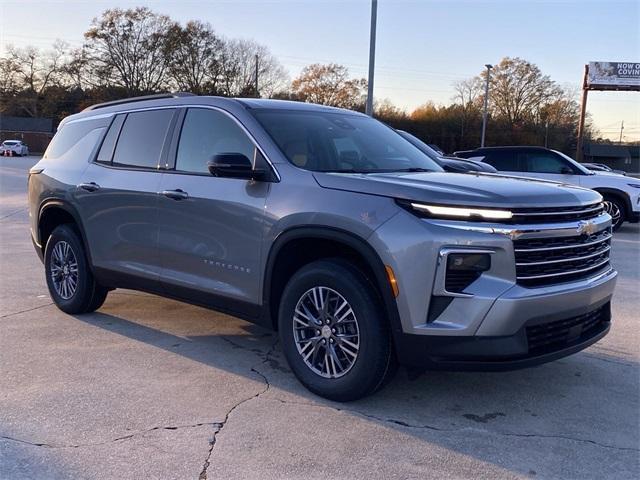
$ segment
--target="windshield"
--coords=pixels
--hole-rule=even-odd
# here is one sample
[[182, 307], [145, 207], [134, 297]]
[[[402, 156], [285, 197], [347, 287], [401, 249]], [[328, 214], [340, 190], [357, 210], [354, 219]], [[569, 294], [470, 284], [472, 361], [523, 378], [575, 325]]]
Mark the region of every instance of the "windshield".
[[314, 111], [268, 110], [257, 109], [251, 112], [273, 139], [290, 162], [301, 168], [314, 171], [356, 173], [367, 173], [401, 171], [442, 171], [441, 167], [389, 127], [369, 117], [354, 114]]
[[591, 175], [595, 174], [593, 172], [574, 160], [570, 157], [563, 153], [555, 150], [553, 150], [555, 153], [561, 156], [568, 161], [579, 170], [583, 174], [587, 175]]
[[435, 161], [438, 162], [442, 159], [442, 155], [440, 154], [430, 146], [419, 139], [413, 135], [405, 131], [397, 130], [398, 133], [404, 138], [421, 151]]

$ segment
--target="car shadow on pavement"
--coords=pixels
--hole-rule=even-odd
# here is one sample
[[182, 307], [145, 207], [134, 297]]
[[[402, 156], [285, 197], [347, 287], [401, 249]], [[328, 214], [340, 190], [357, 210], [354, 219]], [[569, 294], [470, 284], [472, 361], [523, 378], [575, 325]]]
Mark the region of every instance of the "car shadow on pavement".
[[[636, 421], [628, 418], [628, 412], [637, 412], [639, 390], [638, 363], [617, 352], [595, 347], [576, 355], [534, 368], [512, 372], [493, 373], [427, 372], [419, 374], [402, 369], [390, 385], [373, 396], [343, 405], [317, 397], [299, 384], [288, 367], [277, 344], [277, 334], [234, 318], [148, 295], [144, 301], [152, 311], [176, 308], [180, 315], [161, 315], [171, 319], [149, 319], [127, 309], [125, 302], [117, 301], [123, 308], [115, 308], [108, 303], [104, 311], [74, 317], [87, 324], [254, 381], [262, 379], [266, 387], [255, 397], [291, 408], [320, 408], [353, 416], [381, 427], [400, 431], [419, 445], [425, 442], [472, 457], [518, 475], [533, 476], [544, 465], [555, 465], [546, 476], [558, 476], [565, 467], [577, 478], [593, 477], [594, 473], [588, 465], [578, 466], [568, 455], [586, 456], [604, 469], [607, 460], [613, 453], [621, 460], [620, 471], [638, 471], [640, 437]], [[415, 458], [418, 463], [428, 461], [424, 458]]]

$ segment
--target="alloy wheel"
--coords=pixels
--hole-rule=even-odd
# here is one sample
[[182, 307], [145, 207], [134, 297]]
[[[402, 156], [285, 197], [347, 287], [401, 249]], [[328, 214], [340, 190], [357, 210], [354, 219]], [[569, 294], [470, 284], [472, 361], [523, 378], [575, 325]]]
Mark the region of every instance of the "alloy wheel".
[[603, 203], [604, 209], [612, 218], [612, 224], [614, 227], [620, 222], [622, 213], [619, 206], [614, 202], [610, 200], [605, 200]]
[[339, 378], [346, 374], [353, 366], [357, 360], [360, 347], [360, 338], [357, 318], [350, 304], [339, 292], [327, 287], [317, 286], [304, 293], [297, 302], [293, 319], [293, 333], [297, 350], [307, 367], [317, 374], [325, 378]]
[[78, 286], [78, 265], [75, 253], [68, 242], [61, 240], [54, 247], [51, 255], [50, 266], [50, 273], [54, 287], [58, 295], [65, 300], [72, 298], [76, 291]]

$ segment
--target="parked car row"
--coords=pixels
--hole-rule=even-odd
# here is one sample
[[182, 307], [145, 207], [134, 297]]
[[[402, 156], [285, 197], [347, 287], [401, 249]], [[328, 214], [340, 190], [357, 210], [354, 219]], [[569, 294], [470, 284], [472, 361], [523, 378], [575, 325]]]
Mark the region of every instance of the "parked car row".
[[582, 165], [590, 170], [598, 172], [607, 172], [627, 176], [626, 172], [622, 170], [613, 169], [606, 165], [601, 163], [588, 163], [582, 162]]
[[29, 153], [28, 146], [20, 140], [4, 140], [0, 146], [0, 155], [26, 156], [30, 154]]
[[603, 197], [606, 211], [611, 215], [614, 230], [618, 229], [625, 221], [635, 223], [640, 221], [640, 180], [638, 180], [611, 172], [593, 171], [560, 152], [542, 147], [518, 146], [508, 147], [488, 147], [454, 152], [455, 157], [474, 160], [494, 166], [499, 172], [513, 176], [527, 177], [564, 183], [589, 188], [599, 192]]

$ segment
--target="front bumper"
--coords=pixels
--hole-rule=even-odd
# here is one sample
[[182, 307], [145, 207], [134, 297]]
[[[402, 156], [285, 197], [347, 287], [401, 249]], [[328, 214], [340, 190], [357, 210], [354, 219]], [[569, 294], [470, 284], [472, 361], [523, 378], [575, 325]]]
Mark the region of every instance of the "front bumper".
[[[537, 227], [528, 225], [522, 230], [504, 229], [499, 226], [478, 228], [470, 224], [448, 222], [422, 221], [414, 228], [411, 217], [399, 215], [381, 227], [370, 240], [373, 244], [382, 240], [387, 247], [378, 249], [385, 264], [393, 267], [401, 293], [396, 299], [401, 325], [393, 331], [398, 359], [404, 365], [439, 369], [496, 370], [519, 368], [560, 358], [585, 348], [603, 337], [609, 330], [610, 314], [606, 313], [605, 318], [583, 330], [578, 324], [565, 337], [544, 350], [530, 344], [530, 334], [536, 327], [557, 329], [555, 322], [569, 322], [605, 307], [608, 312], [618, 274], [608, 265], [584, 278], [534, 287], [525, 287], [516, 280], [514, 244], [509, 234], [555, 237], [573, 236], [580, 225], [576, 222]], [[438, 262], [438, 252], [453, 249], [491, 249], [491, 269], [465, 289], [463, 295], [442, 291], [440, 270], [446, 262]], [[610, 216], [601, 216], [594, 220], [598, 232], [610, 227]]]
[[[617, 273], [613, 270], [608, 273], [606, 281], [583, 293], [585, 303], [580, 307], [560, 309], [549, 313], [558, 302], [576, 302], [575, 295], [567, 298], [563, 295], [537, 298], [536, 309], [532, 310], [532, 301], [516, 303], [509, 299], [499, 300], [489, 314], [507, 323], [520, 326], [510, 335], [428, 336], [402, 334], [397, 336], [396, 345], [400, 363], [410, 366], [441, 370], [499, 371], [517, 369], [552, 361], [585, 349], [605, 336], [609, 332], [611, 320], [610, 303]], [[528, 313], [525, 322], [521, 324], [522, 316]]]

